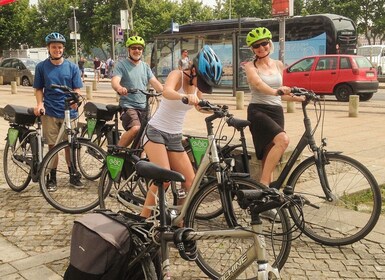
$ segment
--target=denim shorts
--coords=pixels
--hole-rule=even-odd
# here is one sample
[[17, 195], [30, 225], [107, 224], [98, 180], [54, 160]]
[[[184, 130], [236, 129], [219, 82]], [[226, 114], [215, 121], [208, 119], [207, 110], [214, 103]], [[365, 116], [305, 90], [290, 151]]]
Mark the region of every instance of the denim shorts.
[[155, 128], [150, 125], [147, 125], [143, 139], [143, 146], [149, 141], [156, 143], [165, 145], [166, 149], [169, 151], [179, 152], [183, 152], [184, 148], [182, 144], [182, 133], [172, 134], [165, 132], [162, 131]]

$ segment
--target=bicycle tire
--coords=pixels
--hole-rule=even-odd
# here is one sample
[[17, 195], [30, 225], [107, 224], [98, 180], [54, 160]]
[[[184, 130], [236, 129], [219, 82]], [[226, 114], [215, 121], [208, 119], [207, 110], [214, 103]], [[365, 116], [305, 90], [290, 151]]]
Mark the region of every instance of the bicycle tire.
[[[98, 158], [101, 162], [105, 159], [106, 155], [106, 152], [100, 146], [95, 143], [91, 143], [95, 146], [99, 147], [100, 149], [89, 148], [89, 147], [85, 148], [85, 146], [79, 145], [78, 149], [77, 150], [77, 159], [82, 159], [82, 160], [78, 160], [78, 167], [80, 171], [81, 174], [88, 180], [95, 180], [99, 178], [101, 174], [102, 170], [101, 168], [99, 169], [90, 169], [88, 165], [86, 160], [83, 160], [83, 158], [86, 156], [93, 158]], [[90, 140], [85, 140], [88, 141]]]
[[[99, 204], [98, 191], [98, 181], [81, 178], [84, 185], [82, 188], [77, 188], [70, 185], [69, 178], [69, 169], [65, 157], [65, 150], [69, 145], [68, 141], [64, 141], [53, 147], [44, 158], [41, 166], [39, 183], [41, 191], [46, 200], [55, 208], [66, 213], [82, 213], [90, 210], [94, 208]], [[78, 155], [77, 160], [80, 161], [83, 167], [87, 167], [89, 172], [99, 173], [103, 166], [105, 157], [105, 152], [98, 146], [85, 139], [77, 139], [77, 142], [75, 146], [77, 150], [86, 151], [92, 151], [91, 153]], [[48, 191], [47, 186], [47, 174], [49, 174], [56, 159], [58, 160], [56, 175], [57, 183], [57, 190], [53, 192]], [[92, 155], [98, 155], [95, 157]]]
[[[101, 209], [111, 209], [115, 211], [124, 210], [128, 208], [134, 212], [140, 212], [147, 194], [148, 187], [151, 183], [144, 178], [137, 176], [135, 170], [127, 179], [121, 178], [119, 182], [114, 182], [110, 177], [107, 167], [105, 166], [101, 174], [98, 187], [99, 189], [98, 195], [99, 197], [99, 204]], [[120, 202], [119, 204], [107, 202], [105, 201], [108, 196], [116, 198]], [[119, 192], [125, 192], [125, 195], [123, 195]], [[100, 194], [104, 193], [103, 196]]]
[[[327, 153], [325, 154], [328, 164], [324, 168], [333, 196], [338, 199], [331, 202], [328, 202], [322, 189], [316, 167], [316, 161], [314, 157], [310, 157], [298, 165], [291, 175], [287, 184], [293, 187], [294, 192], [306, 197], [311, 203], [321, 208], [318, 209], [305, 204], [303, 209], [305, 223], [303, 231], [308, 237], [316, 241], [325, 245], [338, 246], [351, 244], [363, 238], [373, 229], [377, 222], [381, 212], [381, 195], [379, 187], [374, 177], [366, 167], [357, 161], [347, 156], [339, 154]], [[372, 197], [372, 205], [365, 205], [365, 214], [358, 210], [359, 206], [354, 205], [346, 194], [356, 193], [367, 189], [367, 194]], [[298, 221], [298, 212], [294, 209], [290, 209], [290, 213], [294, 221]]]
[[[223, 238], [222, 239], [204, 240], [197, 241], [198, 255], [196, 262], [202, 271], [212, 279], [216, 279], [236, 261], [242, 252], [251, 247], [252, 240], [241, 239], [231, 238], [233, 239]], [[190, 227], [197, 231], [228, 229], [229, 227], [226, 222], [224, 214], [209, 220], [197, 218], [197, 214], [209, 209], [210, 213], [214, 207], [223, 207], [219, 201], [218, 182], [213, 182], [200, 189], [193, 199], [187, 211], [185, 219], [185, 226]], [[291, 245], [290, 223], [286, 209], [277, 210], [280, 222], [271, 223], [270, 221], [263, 219], [264, 223], [264, 233], [270, 234], [272, 226], [274, 226], [276, 234], [283, 234], [280, 236], [276, 236], [271, 241], [266, 235], [266, 250], [267, 258], [272, 261], [273, 265], [281, 269], [285, 263], [290, 253]], [[259, 189], [264, 187], [252, 180], [247, 178], [231, 178], [233, 185], [233, 190], [244, 188]], [[233, 200], [233, 206], [238, 222], [242, 226], [247, 226], [250, 221], [250, 215], [244, 210], [240, 208], [236, 200]], [[251, 265], [236, 279], [256, 279], [258, 272], [258, 266], [255, 262], [255, 265]], [[231, 245], [227, 240], [232, 241]]]
[[[156, 268], [150, 255], [147, 255], [140, 259], [141, 260], [137, 264], [132, 267], [124, 277], [125, 280], [157, 280], [158, 276], [156, 270]], [[145, 249], [146, 245], [134, 234], [131, 235], [133, 242], [132, 258], [135, 259], [136, 256]]]
[[[32, 152], [30, 143], [27, 141], [24, 142], [22, 146], [20, 146], [20, 140], [18, 136], [15, 145], [10, 145], [7, 139], [5, 146], [3, 157], [3, 166], [4, 174], [6, 181], [8, 185], [13, 191], [20, 192], [24, 190], [29, 184], [31, 180], [31, 167], [26, 161], [27, 154], [31, 157], [27, 160], [32, 160]], [[18, 149], [15, 151], [16, 147]]]
[[[83, 138], [91, 139], [90, 140], [91, 142], [102, 148], [104, 148], [109, 144], [108, 139], [105, 133], [101, 129], [99, 133], [94, 132], [89, 138], [88, 132], [88, 128], [86, 123], [83, 127], [82, 127], [80, 136]], [[98, 127], [101, 124], [97, 124]]]

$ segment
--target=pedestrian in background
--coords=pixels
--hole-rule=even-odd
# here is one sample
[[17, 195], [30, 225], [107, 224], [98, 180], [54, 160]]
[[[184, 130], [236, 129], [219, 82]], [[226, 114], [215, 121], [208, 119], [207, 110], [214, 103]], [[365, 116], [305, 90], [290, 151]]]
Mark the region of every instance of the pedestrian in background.
[[187, 49], [183, 49], [181, 52], [181, 57], [178, 62], [178, 69], [181, 70], [186, 70], [190, 68], [190, 60], [188, 55], [188, 51]]
[[99, 82], [101, 73], [100, 65], [101, 67], [101, 62], [98, 57], [94, 57], [94, 62], [93, 60], [94, 66], [94, 71], [95, 75], [94, 79], [98, 82]]

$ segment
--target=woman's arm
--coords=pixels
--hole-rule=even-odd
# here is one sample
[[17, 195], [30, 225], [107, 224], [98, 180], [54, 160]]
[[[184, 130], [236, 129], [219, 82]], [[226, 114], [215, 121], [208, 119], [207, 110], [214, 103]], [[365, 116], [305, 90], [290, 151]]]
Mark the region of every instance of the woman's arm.
[[[290, 88], [285, 86], [280, 87], [277, 89], [271, 87], [264, 82], [260, 77], [254, 65], [254, 61], [251, 61], [246, 63], [244, 67], [246, 74], [247, 80], [250, 86], [267, 95], [272, 95], [274, 96], [281, 95], [280, 92], [281, 91], [286, 95], [290, 95]], [[282, 62], [278, 61], [278, 67], [281, 71], [283, 65]]]

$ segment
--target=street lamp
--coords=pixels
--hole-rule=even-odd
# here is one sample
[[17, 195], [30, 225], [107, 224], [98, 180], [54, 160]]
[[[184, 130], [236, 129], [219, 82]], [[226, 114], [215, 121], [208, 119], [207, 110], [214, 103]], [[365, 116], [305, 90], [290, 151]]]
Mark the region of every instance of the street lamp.
[[77, 8], [79, 7], [69, 6], [69, 8], [73, 10], [74, 27], [75, 39], [75, 64], [79, 63], [78, 62], [78, 57], [77, 40], [77, 23], [75, 10], [79, 9]]

